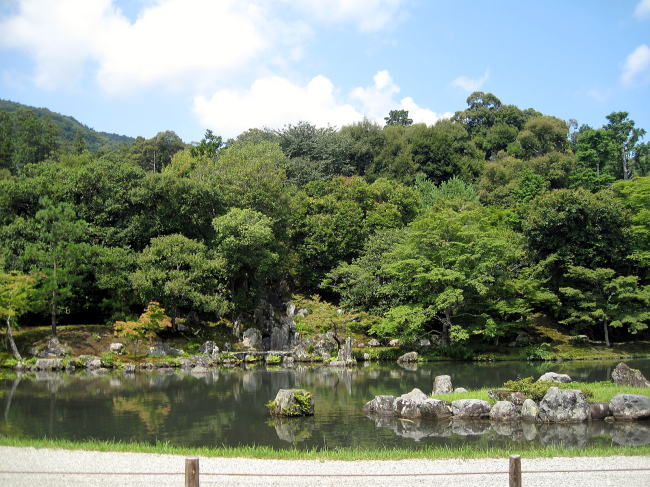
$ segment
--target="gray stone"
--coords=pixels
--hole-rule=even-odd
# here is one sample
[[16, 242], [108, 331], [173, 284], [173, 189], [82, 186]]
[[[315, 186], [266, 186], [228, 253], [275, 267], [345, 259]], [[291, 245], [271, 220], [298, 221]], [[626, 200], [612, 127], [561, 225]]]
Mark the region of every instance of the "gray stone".
[[282, 361], [282, 365], [287, 368], [290, 368], [294, 366], [294, 357], [290, 356], [284, 356]]
[[45, 348], [35, 353], [35, 355], [42, 358], [61, 357], [67, 355], [68, 349], [61, 343], [57, 337], [53, 337], [49, 339]]
[[428, 339], [420, 339], [418, 343], [420, 347], [425, 348], [431, 347], [431, 341]]
[[284, 350], [290, 350], [290, 331], [289, 327], [284, 325], [280, 327], [276, 326], [271, 329], [270, 349], [279, 351]]
[[408, 418], [419, 418], [421, 415], [419, 408], [420, 403], [427, 400], [429, 398], [419, 389], [415, 388], [411, 392], [402, 395], [395, 399], [393, 407], [397, 416]]
[[524, 401], [528, 399], [526, 395], [520, 392], [515, 392], [505, 389], [497, 389], [488, 391], [488, 395], [492, 400], [497, 401], [508, 401], [518, 406], [523, 405]]
[[399, 347], [400, 345], [401, 344], [399, 339], [393, 339], [389, 341], [389, 346], [392, 347]]
[[421, 417], [429, 419], [448, 418], [452, 416], [452, 410], [450, 402], [442, 400], [430, 398], [420, 403], [419, 408]]
[[459, 388], [455, 388], [453, 392], [456, 393], [467, 393], [468, 391], [468, 390], [462, 387], [457, 387]]
[[[303, 389], [280, 389], [277, 393], [275, 398], [269, 407], [271, 415], [276, 416], [310, 416], [314, 414], [314, 402], [311, 393]], [[303, 401], [299, 400], [297, 396], [303, 397]]]
[[287, 302], [286, 305], [286, 313], [287, 317], [291, 318], [295, 315], [296, 309], [296, 307], [294, 303], [292, 302]]
[[432, 394], [434, 395], [451, 393], [453, 391], [453, 387], [451, 377], [448, 375], [439, 375], [434, 378], [433, 386], [433, 390]]
[[395, 400], [395, 396], [387, 395], [380, 395], [365, 404], [363, 409], [366, 413], [382, 415], [387, 416], [392, 416], [396, 415], [393, 405]]
[[371, 347], [379, 347], [381, 346], [380, 342], [376, 339], [372, 339], [368, 342], [368, 346]]
[[156, 343], [155, 345], [149, 348], [148, 355], [152, 357], [175, 356], [181, 355], [183, 352], [180, 350], [171, 347], [165, 343]]
[[451, 404], [452, 412], [455, 418], [484, 418], [489, 416], [490, 410], [490, 404], [486, 401], [475, 399], [464, 399], [453, 401]]
[[305, 308], [300, 308], [295, 314], [295, 315], [300, 317], [304, 317], [310, 314], [310, 312], [309, 310]]
[[122, 368], [123, 372], [129, 374], [130, 374], [134, 373], [136, 368], [135, 365], [131, 364], [125, 364]]
[[553, 372], [547, 372], [540, 377], [536, 382], [545, 381], [560, 383], [567, 383], [572, 382], [571, 377], [565, 374], [560, 374]]
[[612, 373], [612, 380], [617, 384], [635, 387], [650, 387], [650, 383], [639, 370], [631, 368], [621, 361], [616, 367]]
[[529, 421], [533, 422], [536, 421], [539, 412], [539, 408], [536, 402], [528, 397], [523, 403], [521, 407], [521, 419], [525, 421]]
[[553, 423], [562, 422], [579, 422], [588, 420], [590, 417], [590, 407], [581, 390], [565, 389], [560, 389], [556, 387], [550, 387], [540, 403], [538, 417], [540, 421]]
[[103, 364], [102, 363], [101, 359], [97, 357], [93, 357], [88, 360], [85, 361], [85, 364], [86, 368], [90, 370], [97, 369], [101, 368]]
[[111, 343], [109, 349], [112, 352], [116, 353], [120, 353], [122, 352], [124, 348], [124, 344], [116, 342], [117, 343]]
[[218, 353], [219, 349], [214, 341], [206, 341], [203, 345], [202, 344], [197, 352], [201, 354], [212, 355], [215, 350], [215, 348]]
[[262, 344], [262, 337], [261, 333], [258, 329], [254, 328], [249, 328], [244, 331], [242, 341], [243, 346], [248, 349], [252, 349], [256, 350], [261, 348]]
[[418, 353], [416, 352], [408, 352], [399, 357], [397, 360], [398, 363], [408, 363], [417, 362], [418, 358]]
[[36, 360], [34, 367], [35, 370], [41, 370], [45, 371], [52, 370], [59, 370], [63, 369], [63, 363], [61, 359], [49, 359], [44, 358]]
[[641, 395], [627, 394], [618, 394], [611, 399], [609, 406], [612, 414], [616, 420], [631, 420], [646, 419], [650, 418], [650, 397]]
[[491, 409], [489, 413], [490, 419], [494, 421], [512, 421], [518, 419], [519, 415], [517, 408], [512, 402], [506, 401], [498, 401]]
[[346, 337], [345, 341], [343, 345], [338, 352], [338, 361], [343, 362], [347, 364], [353, 364], [357, 362], [352, 355], [352, 341], [350, 337]]
[[590, 404], [590, 412], [591, 410], [590, 418], [593, 420], [602, 420], [611, 415], [610, 410], [609, 403], [605, 402], [594, 402]]
[[371, 359], [371, 355], [368, 353], [364, 353], [363, 356], [363, 360], [366, 361], [370, 361]]

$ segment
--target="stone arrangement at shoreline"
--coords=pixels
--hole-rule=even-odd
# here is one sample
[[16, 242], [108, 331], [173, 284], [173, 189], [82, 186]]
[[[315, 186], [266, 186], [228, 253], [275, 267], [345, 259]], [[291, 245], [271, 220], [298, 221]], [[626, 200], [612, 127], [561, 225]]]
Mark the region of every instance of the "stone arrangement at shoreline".
[[[449, 402], [444, 400], [430, 397], [417, 388], [406, 394], [400, 396], [380, 395], [363, 405], [366, 414], [411, 419], [488, 419], [492, 421], [522, 421], [542, 423], [576, 423], [593, 420], [624, 421], [650, 419], [650, 397], [634, 394], [617, 394], [608, 402], [588, 402], [581, 390], [549, 387], [539, 404], [522, 393], [506, 390], [492, 390], [487, 394], [497, 402], [493, 405], [486, 401], [478, 399], [461, 399]], [[452, 392], [453, 388], [450, 376], [442, 375], [434, 378], [432, 395], [446, 394]], [[560, 383], [571, 383], [571, 378], [567, 375], [550, 372], [541, 376], [538, 382], [545, 381]], [[632, 371], [635, 383], [641, 383], [645, 379], [641, 373], [622, 363], [615, 370], [624, 371]]]

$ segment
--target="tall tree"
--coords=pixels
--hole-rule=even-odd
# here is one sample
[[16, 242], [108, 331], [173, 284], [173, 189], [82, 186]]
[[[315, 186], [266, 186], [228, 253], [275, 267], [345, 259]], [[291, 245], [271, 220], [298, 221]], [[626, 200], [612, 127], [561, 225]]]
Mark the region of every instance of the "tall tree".
[[31, 297], [35, 283], [33, 276], [21, 274], [15, 271], [7, 272], [2, 270], [0, 265], [0, 318], [4, 319], [6, 326], [6, 335], [10, 345], [14, 357], [18, 360], [22, 359], [14, 340], [12, 323], [16, 326], [16, 319], [30, 309], [31, 305]]
[[384, 118], [386, 126], [397, 125], [407, 126], [413, 124], [413, 119], [409, 118], [409, 114], [408, 110], [390, 110], [388, 116]]
[[635, 122], [628, 118], [628, 112], [613, 112], [607, 116], [608, 123], [604, 127], [611, 135], [617, 146], [622, 176], [624, 180], [630, 179], [633, 173], [633, 169], [631, 164], [638, 149], [638, 144], [641, 138], [645, 135], [646, 131], [643, 129], [635, 127]]

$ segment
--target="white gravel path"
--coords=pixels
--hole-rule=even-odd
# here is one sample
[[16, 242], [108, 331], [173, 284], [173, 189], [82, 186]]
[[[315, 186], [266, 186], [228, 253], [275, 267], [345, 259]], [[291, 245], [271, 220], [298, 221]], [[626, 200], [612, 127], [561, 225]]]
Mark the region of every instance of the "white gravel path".
[[[185, 457], [172, 455], [78, 451], [26, 448], [0, 447], [0, 471], [26, 471], [47, 473], [16, 474], [0, 473], [0, 486], [92, 486], [183, 486]], [[200, 458], [200, 473], [301, 474], [392, 474], [475, 472], [507, 472], [509, 459], [364, 461], [310, 461], [264, 460], [237, 458]], [[598, 457], [522, 459], [522, 470], [565, 470], [631, 468], [646, 468], [644, 472], [564, 473], [523, 473], [523, 486], [569, 487], [574, 486], [608, 486], [619, 487], [650, 486], [650, 456], [640, 457]], [[414, 486], [422, 485], [467, 486], [508, 486], [508, 478], [505, 473], [494, 475], [448, 476], [436, 477], [354, 477], [350, 478], [328, 477], [255, 477], [201, 476], [201, 486], [280, 486], [285, 487], [350, 486], [359, 487], [367, 485]], [[68, 472], [120, 472], [122, 475], [108, 475], [72, 474]], [[134, 475], [135, 472], [144, 473], [178, 472], [178, 475]]]

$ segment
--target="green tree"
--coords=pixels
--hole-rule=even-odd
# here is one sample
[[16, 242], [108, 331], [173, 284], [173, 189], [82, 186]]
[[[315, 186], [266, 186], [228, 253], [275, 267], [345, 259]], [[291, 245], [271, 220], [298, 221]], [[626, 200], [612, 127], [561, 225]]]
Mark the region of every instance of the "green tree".
[[625, 181], [619, 180], [613, 186], [614, 193], [621, 202], [630, 215], [631, 251], [630, 257], [637, 267], [637, 272], [645, 283], [650, 283], [650, 176], [638, 177]]
[[223, 145], [222, 137], [216, 135], [209, 129], [207, 129], [202, 140], [195, 146], [191, 148], [191, 152], [192, 156], [197, 157], [203, 156], [212, 159], [216, 159], [220, 150]]
[[636, 123], [628, 118], [628, 112], [613, 112], [607, 116], [608, 123], [603, 128], [610, 133], [612, 138], [616, 145], [622, 178], [626, 180], [631, 178], [634, 168], [630, 165], [634, 158], [635, 154], [639, 148], [639, 142], [646, 132], [644, 129], [634, 127]]
[[70, 299], [75, 296], [76, 289], [81, 283], [84, 276], [83, 263], [90, 247], [83, 241], [87, 239], [88, 226], [86, 222], [78, 218], [73, 206], [66, 203], [55, 203], [47, 198], [40, 199], [42, 209], [37, 212], [32, 222], [35, 239], [25, 244], [25, 259], [31, 266], [32, 272], [39, 276], [39, 289], [43, 303], [50, 313], [52, 336], [57, 335], [57, 317]]
[[386, 126], [399, 125], [404, 126], [413, 125], [413, 120], [409, 116], [408, 110], [402, 110], [390, 110], [388, 116], [384, 118]]
[[6, 326], [6, 335], [10, 345], [13, 355], [17, 360], [21, 360], [22, 358], [16, 346], [13, 335], [12, 322], [17, 326], [17, 318], [26, 312], [32, 307], [31, 298], [36, 279], [32, 276], [21, 274], [15, 271], [6, 272], [0, 267], [0, 318], [4, 319]]
[[182, 312], [193, 310], [212, 313], [218, 316], [224, 315], [229, 306], [224, 288], [225, 274], [225, 263], [223, 258], [210, 252], [204, 244], [190, 239], [180, 234], [152, 238], [150, 245], [138, 256], [137, 269], [131, 276], [131, 283], [138, 294], [146, 301], [156, 301], [161, 303], [169, 310], [174, 331], [176, 328], [176, 321]]
[[638, 276], [619, 276], [613, 269], [603, 268], [591, 269], [579, 266], [570, 266], [565, 275], [566, 281], [572, 285], [559, 288], [568, 316], [560, 322], [578, 329], [586, 327], [602, 326], [604, 340], [607, 347], [611, 346], [609, 328], [618, 328], [625, 327], [629, 333], [634, 334], [646, 329], [650, 320], [650, 312], [647, 308], [650, 304], [650, 286], [639, 286]]
[[135, 342], [133, 357], [137, 356], [140, 341], [146, 338], [150, 341], [161, 331], [172, 326], [172, 322], [158, 302], [149, 302], [146, 308], [137, 321], [118, 321], [114, 323], [115, 336], [129, 338]]

